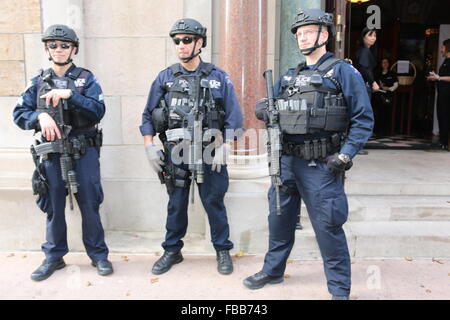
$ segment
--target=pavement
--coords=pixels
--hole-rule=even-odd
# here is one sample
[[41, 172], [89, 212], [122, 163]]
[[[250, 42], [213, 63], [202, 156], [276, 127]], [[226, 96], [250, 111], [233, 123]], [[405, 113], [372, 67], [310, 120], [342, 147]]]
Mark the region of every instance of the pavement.
[[[184, 255], [184, 261], [172, 267], [169, 272], [157, 276], [150, 273], [151, 267], [161, 253], [143, 254], [111, 254], [109, 258], [113, 264], [115, 271], [112, 275], [104, 277], [98, 275], [96, 269], [90, 265], [90, 259], [83, 253], [69, 253], [64, 258], [67, 264], [65, 268], [55, 272], [47, 281], [35, 282], [30, 279], [30, 275], [40, 264], [44, 258], [41, 252], [0, 252], [0, 300], [7, 300], [63, 300], [67, 299], [76, 300], [144, 300], [319, 300], [330, 300], [321, 261], [288, 260], [284, 283], [273, 285], [269, 284], [258, 290], [249, 290], [243, 286], [242, 280], [260, 270], [263, 262], [263, 255], [248, 255], [242, 252], [233, 252], [234, 272], [230, 275], [222, 275], [217, 272], [217, 264], [214, 255]], [[397, 259], [352, 259], [352, 300], [450, 300], [450, 259], [417, 259], [413, 257], [405, 257]]]

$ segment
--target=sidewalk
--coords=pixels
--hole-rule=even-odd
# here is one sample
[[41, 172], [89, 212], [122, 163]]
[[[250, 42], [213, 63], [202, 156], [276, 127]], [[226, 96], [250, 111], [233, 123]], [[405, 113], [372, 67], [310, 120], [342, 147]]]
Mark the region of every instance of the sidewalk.
[[[35, 282], [30, 279], [31, 273], [39, 266], [43, 259], [43, 254], [36, 252], [1, 252], [0, 257], [0, 299], [117, 299], [214, 300], [218, 299], [223, 300], [299, 300], [306, 299], [329, 300], [330, 296], [327, 290], [321, 261], [289, 261], [283, 283], [276, 285], [266, 285], [263, 289], [252, 291], [245, 288], [241, 282], [244, 278], [259, 271], [262, 266], [263, 256], [237, 255], [233, 251], [234, 273], [227, 276], [219, 275], [214, 255], [185, 255], [183, 262], [175, 266], [165, 274], [157, 276], [150, 273], [152, 265], [158, 258], [156, 254], [140, 255], [109, 255], [116, 272], [108, 277], [100, 277], [91, 265], [88, 257], [81, 253], [70, 253], [65, 258], [67, 265], [64, 269], [57, 271], [48, 279], [42, 282]], [[389, 260], [385, 259], [367, 260], [358, 259], [352, 261], [352, 290], [351, 299], [357, 300], [436, 299], [450, 299], [450, 259], [416, 259], [407, 257], [401, 259]]]

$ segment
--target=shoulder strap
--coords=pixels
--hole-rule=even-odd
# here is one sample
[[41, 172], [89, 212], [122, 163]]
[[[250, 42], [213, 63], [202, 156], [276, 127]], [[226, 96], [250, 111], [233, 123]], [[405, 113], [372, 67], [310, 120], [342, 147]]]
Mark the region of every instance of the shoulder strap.
[[180, 63], [177, 63], [172, 65], [169, 68], [172, 72], [175, 78], [176, 77], [177, 77], [181, 75], [182, 74], [181, 65]]
[[203, 63], [202, 61], [201, 69], [201, 73], [205, 76], [209, 76], [210, 72], [211, 73], [215, 66], [213, 64], [209, 63]]
[[306, 63], [304, 60], [303, 62], [299, 63], [295, 70], [293, 75], [289, 81], [289, 87], [293, 87], [295, 84], [296, 79], [302, 69], [305, 67]]
[[[341, 63], [347, 63], [346, 61], [341, 59], [335, 58], [334, 57], [326, 60], [321, 64], [320, 64], [316, 70], [320, 73], [323, 77], [338, 64]], [[326, 78], [330, 79], [336, 87], [338, 90], [342, 92], [342, 88], [340, 84], [335, 78], [331, 76], [327, 76]]]
[[323, 63], [318, 66], [317, 71], [321, 72], [321, 73], [325, 74], [330, 71], [333, 67], [339, 63], [344, 62], [345, 62], [344, 60], [336, 58], [330, 58], [326, 60]]
[[70, 79], [75, 80], [81, 77], [86, 78], [87, 78], [87, 76], [90, 72], [89, 70], [82, 68], [76, 67], [73, 71], [68, 74], [68, 76]]
[[51, 68], [49, 68], [45, 70], [41, 69], [38, 72], [38, 76], [36, 86], [37, 84], [37, 89], [39, 92], [41, 85], [42, 87], [43, 82], [43, 78], [49, 74], [51, 73]]

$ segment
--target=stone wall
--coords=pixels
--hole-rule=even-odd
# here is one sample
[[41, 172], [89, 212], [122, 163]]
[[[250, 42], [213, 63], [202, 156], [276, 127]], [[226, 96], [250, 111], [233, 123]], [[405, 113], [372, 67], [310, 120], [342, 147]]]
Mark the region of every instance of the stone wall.
[[[93, 0], [89, 1], [75, 0], [1, 0], [0, 25], [0, 125], [3, 129], [0, 138], [0, 204], [3, 209], [0, 213], [2, 238], [0, 250], [19, 249], [38, 250], [43, 239], [45, 219], [34, 203], [30, 185], [30, 179], [33, 167], [29, 150], [33, 132], [22, 131], [12, 122], [12, 111], [18, 98], [29, 80], [37, 74], [37, 69], [49, 67], [41, 40], [41, 33], [48, 26], [57, 23], [66, 24], [74, 28], [80, 39], [80, 50], [74, 61], [78, 65], [90, 69], [97, 77], [104, 92], [107, 110], [101, 125], [104, 131], [104, 145], [101, 156], [102, 183], [105, 191], [105, 200], [101, 207], [102, 220], [107, 233], [122, 232], [163, 234], [165, 229], [166, 206], [168, 198], [164, 188], [148, 165], [142, 143], [139, 127], [149, 88], [159, 71], [177, 61], [168, 32], [175, 20], [185, 16], [195, 18], [208, 27], [208, 45], [201, 55], [204, 60], [217, 63], [221, 53], [217, 51], [218, 17], [218, 0], [169, 0], [165, 1], [147, 0]], [[247, 180], [244, 175], [253, 170], [245, 170], [245, 165], [235, 169], [226, 201], [230, 211], [229, 216], [234, 241], [247, 243], [248, 223], [243, 224], [242, 213], [253, 207], [246, 199], [251, 199], [260, 204], [260, 214], [266, 215], [265, 200], [268, 181], [265, 177]], [[209, 239], [208, 223], [200, 200], [196, 194], [195, 204], [190, 205], [188, 233]], [[275, 29], [278, 0], [269, 0], [267, 5], [269, 33], [268, 64], [269, 68], [276, 68]], [[73, 213], [67, 210], [70, 249], [83, 250], [81, 239], [81, 219], [77, 206]], [[266, 219], [259, 219], [263, 224], [259, 229], [263, 229]], [[212, 250], [208, 242], [204, 250]], [[248, 214], [245, 219], [253, 219]]]

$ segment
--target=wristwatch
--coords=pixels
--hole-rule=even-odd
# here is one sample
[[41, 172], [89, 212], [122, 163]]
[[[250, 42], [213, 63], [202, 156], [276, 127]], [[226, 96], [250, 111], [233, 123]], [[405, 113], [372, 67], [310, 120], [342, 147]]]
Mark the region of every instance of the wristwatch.
[[345, 154], [339, 154], [338, 157], [342, 162], [346, 164], [350, 162], [351, 159], [349, 155]]

